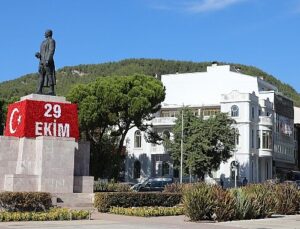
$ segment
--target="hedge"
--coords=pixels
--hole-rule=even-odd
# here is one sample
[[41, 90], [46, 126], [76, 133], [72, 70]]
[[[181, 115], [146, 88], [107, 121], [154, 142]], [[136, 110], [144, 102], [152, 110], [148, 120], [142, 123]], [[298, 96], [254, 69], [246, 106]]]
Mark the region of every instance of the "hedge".
[[90, 215], [88, 211], [82, 210], [69, 210], [65, 208], [53, 208], [48, 211], [44, 212], [0, 212], [0, 222], [17, 221], [45, 221], [64, 220], [73, 220], [88, 219]]
[[131, 186], [127, 184], [121, 183], [110, 182], [94, 181], [94, 192], [131, 192], [132, 190], [130, 188]]
[[16, 211], [43, 211], [47, 210], [52, 206], [51, 195], [50, 193], [42, 192], [1, 192], [0, 195], [0, 206], [1, 210], [4, 210], [9, 212]]
[[184, 210], [183, 207], [177, 206], [173, 206], [175, 207], [135, 207], [131, 208], [115, 207], [111, 207], [109, 211], [110, 213], [122, 215], [133, 216], [147, 217], [156, 216], [171, 216], [182, 215], [184, 214]]
[[108, 212], [111, 207], [126, 207], [124, 208], [134, 207], [155, 206], [172, 207], [180, 203], [182, 198], [182, 194], [172, 193], [153, 193], [143, 192], [139, 193], [133, 192], [109, 192], [105, 193], [95, 193], [95, 200], [94, 204], [95, 208], [97, 208], [99, 212]]

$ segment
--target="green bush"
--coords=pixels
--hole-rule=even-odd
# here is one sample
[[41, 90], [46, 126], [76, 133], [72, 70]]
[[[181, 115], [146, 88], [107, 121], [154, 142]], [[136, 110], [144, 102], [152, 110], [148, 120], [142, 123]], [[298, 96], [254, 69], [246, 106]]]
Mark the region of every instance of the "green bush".
[[130, 192], [130, 185], [121, 183], [109, 182], [98, 181], [94, 181], [94, 192]]
[[235, 203], [236, 213], [235, 219], [239, 219], [240, 220], [245, 219], [249, 219], [253, 218], [253, 208], [252, 204], [250, 200], [246, 194], [242, 189], [238, 188], [239, 189], [232, 189], [231, 192], [233, 195], [235, 199]]
[[11, 212], [12, 211], [43, 211], [47, 210], [52, 206], [51, 195], [50, 193], [40, 192], [1, 192], [0, 195], [0, 208], [3, 210]]
[[232, 194], [234, 195], [236, 204], [236, 219], [254, 219], [261, 218], [270, 217], [274, 211], [275, 201], [275, 197], [270, 184], [252, 184], [244, 187], [232, 190]]
[[228, 190], [224, 190], [217, 186], [212, 186], [200, 183], [185, 191], [183, 197], [185, 213], [192, 221], [205, 220], [214, 220], [223, 221], [237, 219], [241, 220], [246, 219], [253, 219], [269, 217], [274, 213], [283, 214], [295, 214], [299, 211], [300, 201], [300, 192], [294, 184], [251, 184], [241, 188]]
[[181, 184], [177, 182], [175, 183], [167, 184], [164, 188], [163, 192], [170, 193], [182, 193], [186, 190], [189, 190], [187, 189], [194, 187], [192, 186], [196, 184], [192, 184], [188, 183], [187, 184], [185, 183]]
[[218, 221], [224, 221], [231, 220], [235, 219], [236, 213], [236, 207], [235, 209], [236, 203], [235, 198], [229, 190], [225, 190], [223, 189], [219, 186], [212, 186], [212, 198], [214, 199], [213, 214], [213, 218]]
[[203, 183], [199, 183], [192, 188], [188, 190], [184, 193], [183, 198], [184, 209], [187, 216], [193, 221], [197, 221], [203, 219], [212, 219], [212, 210], [214, 205], [214, 201], [212, 197], [211, 186], [209, 186]]
[[208, 185], [204, 183], [199, 183], [191, 188], [184, 192], [183, 200], [184, 208], [186, 214], [192, 221], [207, 220], [216, 220], [221, 221], [234, 219], [235, 215], [235, 200], [233, 196], [229, 191], [225, 190], [218, 186], [214, 186]]
[[70, 218], [73, 220], [88, 219], [89, 217], [89, 213], [88, 211], [80, 210], [71, 210], [64, 208], [53, 208], [48, 211], [44, 212], [0, 212], [0, 222], [17, 221], [44, 221], [65, 220], [70, 220]]
[[100, 212], [108, 212], [111, 207], [123, 207], [127, 208], [130, 207], [153, 206], [158, 206], [171, 207], [176, 205], [180, 203], [182, 195], [173, 193], [152, 193], [120, 192], [100, 192], [95, 194], [95, 200], [94, 205], [98, 210]]
[[153, 216], [171, 216], [182, 215], [184, 214], [183, 207], [175, 206], [173, 207], [135, 207], [131, 208], [115, 207], [111, 207], [109, 211], [110, 213], [123, 215], [134, 216], [148, 217]]
[[275, 213], [280, 214], [288, 215], [292, 214], [296, 214], [300, 209], [299, 207], [300, 205], [300, 193], [296, 186], [297, 185], [285, 183], [287, 184], [282, 184], [274, 185], [273, 188], [273, 194], [274, 192], [276, 198], [275, 209]]
[[270, 217], [274, 211], [275, 199], [273, 191], [272, 193], [271, 185], [267, 184], [252, 184], [242, 188], [246, 193], [253, 207], [253, 212], [254, 214], [252, 218], [261, 218]]

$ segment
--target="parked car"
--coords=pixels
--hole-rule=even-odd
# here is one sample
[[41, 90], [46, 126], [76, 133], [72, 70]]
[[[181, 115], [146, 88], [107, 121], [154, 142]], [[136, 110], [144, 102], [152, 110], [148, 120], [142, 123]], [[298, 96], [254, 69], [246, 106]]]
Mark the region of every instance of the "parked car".
[[150, 178], [140, 183], [138, 183], [131, 187], [132, 190], [139, 192], [144, 192], [155, 191], [159, 192], [163, 191], [164, 187], [168, 184], [174, 183], [172, 178]]

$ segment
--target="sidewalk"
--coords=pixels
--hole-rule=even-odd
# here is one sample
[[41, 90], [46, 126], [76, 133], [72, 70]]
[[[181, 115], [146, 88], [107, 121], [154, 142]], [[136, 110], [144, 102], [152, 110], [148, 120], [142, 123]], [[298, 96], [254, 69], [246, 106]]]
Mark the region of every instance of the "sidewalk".
[[300, 229], [300, 215], [292, 216], [279, 216], [275, 218], [255, 220], [224, 222], [220, 223], [202, 222], [194, 223], [196, 222], [190, 222], [183, 216], [152, 217], [151, 218], [124, 216], [94, 212], [92, 216], [92, 220], [70, 221], [40, 222], [4, 222], [0, 223], [0, 229], [32, 229], [36, 228], [55, 229], [170, 229], [235, 229], [239, 228], [241, 229], [245, 228], [254, 229], [262, 228], [267, 229]]

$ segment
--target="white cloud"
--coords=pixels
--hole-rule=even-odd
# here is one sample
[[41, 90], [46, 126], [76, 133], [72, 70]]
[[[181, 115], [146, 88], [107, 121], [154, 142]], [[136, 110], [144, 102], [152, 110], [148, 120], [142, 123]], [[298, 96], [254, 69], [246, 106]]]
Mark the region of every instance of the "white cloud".
[[224, 9], [230, 6], [248, 0], [175, 0], [177, 1], [171, 0], [161, 0], [159, 1], [155, 0], [151, 0], [151, 2], [152, 8], [160, 10], [168, 10], [183, 11], [195, 13], [199, 13], [211, 11], [216, 11]]
[[230, 6], [241, 2], [245, 0], [202, 0], [202, 1], [191, 3], [186, 5], [186, 10], [196, 13], [198, 13], [210, 11], [215, 11], [224, 9]]

